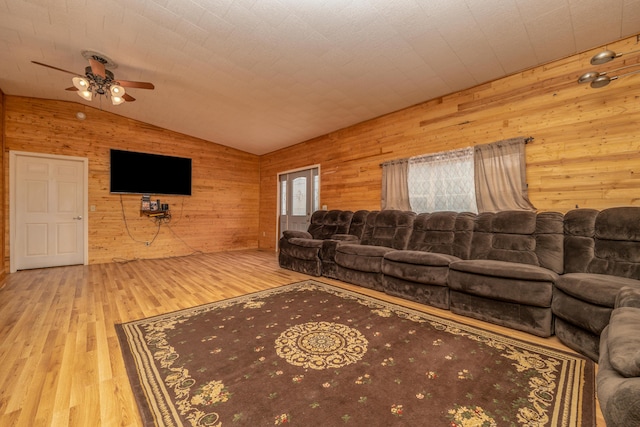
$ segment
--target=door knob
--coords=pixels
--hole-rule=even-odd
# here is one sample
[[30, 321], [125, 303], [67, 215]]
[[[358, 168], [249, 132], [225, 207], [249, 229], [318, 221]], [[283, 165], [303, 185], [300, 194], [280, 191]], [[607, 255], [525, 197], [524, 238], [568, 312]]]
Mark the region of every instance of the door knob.
[[81, 220], [82, 218], [82, 216], [76, 216], [78, 217], [73, 217], [74, 220]]

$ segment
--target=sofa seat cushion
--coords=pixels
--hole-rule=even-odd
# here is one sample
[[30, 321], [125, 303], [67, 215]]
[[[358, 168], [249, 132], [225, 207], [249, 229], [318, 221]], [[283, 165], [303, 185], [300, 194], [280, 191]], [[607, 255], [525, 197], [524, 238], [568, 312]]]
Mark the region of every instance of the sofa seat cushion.
[[559, 276], [552, 271], [545, 268], [534, 265], [492, 260], [459, 260], [451, 263], [449, 268], [462, 272], [492, 277], [497, 277], [509, 279], [527, 280], [534, 281], [546, 281], [555, 282]]
[[322, 246], [323, 241], [321, 240], [301, 238], [290, 238], [285, 250], [288, 255], [294, 258], [305, 260], [314, 260], [318, 259], [319, 250]]
[[388, 247], [368, 245], [347, 244], [345, 245], [339, 245], [336, 250], [335, 258], [335, 262], [342, 267], [349, 269], [365, 272], [377, 273], [381, 273], [381, 266], [384, 255], [395, 250]]
[[[564, 322], [572, 325], [589, 334], [596, 341], [603, 329], [608, 325], [613, 308], [587, 302], [567, 294], [555, 285], [553, 292], [552, 310], [557, 319], [564, 319]], [[587, 346], [595, 348], [594, 343], [588, 342]], [[562, 342], [568, 343], [561, 337]], [[573, 336], [568, 339], [574, 340]], [[572, 335], [577, 336], [574, 332]]]
[[613, 308], [618, 293], [623, 287], [628, 286], [640, 289], [640, 280], [616, 276], [598, 274], [582, 273], [568, 273], [560, 276], [554, 285], [565, 293], [579, 300], [583, 301], [596, 305]]
[[553, 292], [553, 283], [557, 276], [554, 272], [537, 266], [523, 265], [500, 261], [478, 260], [453, 261], [449, 268], [448, 286], [451, 290], [494, 300], [524, 305], [546, 308], [550, 310]]
[[460, 259], [451, 255], [418, 251], [394, 251], [386, 254], [382, 262], [382, 271], [384, 275], [401, 279], [410, 282], [433, 285], [447, 286], [448, 269], [449, 263]]
[[614, 310], [610, 319], [607, 345], [608, 343], [609, 358], [612, 366], [624, 377], [640, 377], [640, 333], [640, 309], [633, 307], [621, 307]]
[[458, 257], [451, 255], [439, 253], [426, 252], [422, 251], [402, 250], [404, 251], [395, 251], [385, 254], [385, 260], [388, 260], [400, 263], [429, 266], [448, 266], [451, 262], [461, 260]]

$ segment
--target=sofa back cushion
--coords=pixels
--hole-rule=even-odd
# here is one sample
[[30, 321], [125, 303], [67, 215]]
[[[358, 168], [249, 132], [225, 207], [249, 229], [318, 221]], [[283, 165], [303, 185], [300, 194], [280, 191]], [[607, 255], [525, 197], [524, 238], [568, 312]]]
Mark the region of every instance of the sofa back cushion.
[[307, 231], [311, 234], [314, 239], [319, 239], [321, 240], [328, 239], [335, 234], [346, 234], [349, 230], [350, 223], [354, 212], [346, 210], [332, 210], [328, 211], [322, 210], [318, 210], [312, 214], [310, 224]]
[[411, 233], [414, 220], [416, 216], [415, 212], [395, 210], [384, 210], [380, 211], [373, 211], [367, 217], [365, 228], [361, 242], [364, 245], [382, 246], [400, 250], [406, 249]]
[[640, 207], [617, 207], [598, 211], [583, 209], [568, 212], [565, 219], [565, 250], [567, 261], [567, 272], [580, 272], [613, 275], [627, 278], [640, 279]]
[[471, 258], [512, 262], [534, 265], [549, 269], [559, 274], [563, 272], [563, 217], [561, 213], [555, 212], [546, 212], [538, 213], [531, 211], [520, 211], [512, 210], [508, 211], [482, 213], [477, 216], [471, 246]]
[[567, 212], [564, 217], [564, 245], [565, 267], [565, 273], [586, 273], [589, 265], [594, 256], [595, 238], [595, 221], [599, 211], [594, 209], [580, 208]]
[[362, 239], [365, 228], [367, 223], [367, 219], [370, 214], [373, 219], [377, 215], [378, 211], [358, 210], [353, 214], [349, 228], [348, 234], [352, 235], [358, 238], [358, 239]]
[[459, 213], [446, 211], [441, 212], [427, 213], [422, 213], [416, 216], [413, 225], [413, 229], [407, 247], [408, 250], [422, 251], [446, 254], [455, 256], [462, 259], [468, 259], [470, 254], [471, 242], [473, 232], [474, 222], [476, 215], [468, 212]]

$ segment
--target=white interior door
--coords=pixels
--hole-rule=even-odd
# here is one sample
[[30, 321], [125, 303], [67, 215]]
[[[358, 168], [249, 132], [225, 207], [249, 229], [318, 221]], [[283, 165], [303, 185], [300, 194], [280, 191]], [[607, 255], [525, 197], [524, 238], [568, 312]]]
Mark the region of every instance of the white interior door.
[[86, 263], [86, 237], [87, 233], [86, 220], [86, 193], [87, 159], [61, 156], [46, 156], [28, 153], [11, 153], [11, 163], [13, 183], [12, 187], [11, 204], [12, 210], [11, 271]]
[[318, 167], [288, 173], [284, 173], [279, 176], [280, 188], [279, 192], [280, 196], [280, 236], [284, 230], [297, 230], [306, 231], [309, 225], [311, 214], [318, 209], [319, 199], [319, 182]]

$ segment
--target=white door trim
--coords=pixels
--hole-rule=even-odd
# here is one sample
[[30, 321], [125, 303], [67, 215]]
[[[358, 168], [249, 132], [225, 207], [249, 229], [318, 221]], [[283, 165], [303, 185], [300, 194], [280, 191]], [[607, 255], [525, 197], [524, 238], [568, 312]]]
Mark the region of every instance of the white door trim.
[[9, 154], [9, 205], [10, 209], [9, 228], [10, 258], [10, 273], [15, 273], [17, 270], [15, 258], [15, 249], [16, 231], [15, 227], [16, 221], [16, 179], [16, 167], [17, 157], [33, 157], [64, 160], [79, 161], [83, 163], [84, 173], [84, 195], [83, 218], [86, 218], [83, 222], [83, 239], [84, 243], [83, 264], [88, 266], [88, 189], [89, 185], [88, 180], [88, 158], [80, 157], [18, 151], [10, 151]]
[[[277, 186], [277, 195], [275, 223], [276, 227], [275, 228], [275, 252], [279, 251], [278, 250], [279, 242], [279, 231], [280, 225], [279, 221], [280, 215], [280, 200], [281, 195], [280, 186], [280, 179], [281, 175], [283, 175], [311, 169], [317, 168], [318, 172], [318, 177], [321, 177], [321, 164], [313, 164], [315, 165], [306, 166], [280, 172], [277, 173], [276, 188]], [[320, 188], [318, 188], [318, 197], [321, 201], [321, 195]]]

